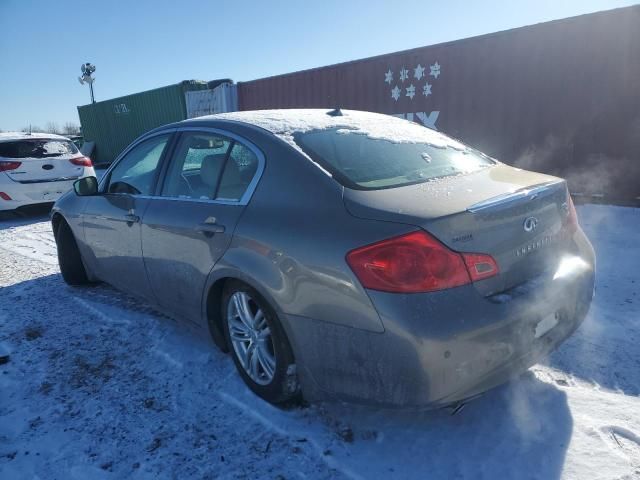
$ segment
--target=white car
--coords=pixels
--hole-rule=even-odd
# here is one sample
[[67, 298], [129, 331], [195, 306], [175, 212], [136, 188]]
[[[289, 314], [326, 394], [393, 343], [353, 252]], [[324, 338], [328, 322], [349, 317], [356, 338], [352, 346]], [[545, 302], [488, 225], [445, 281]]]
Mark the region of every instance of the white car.
[[79, 178], [95, 175], [91, 160], [81, 154], [73, 142], [67, 138], [59, 135], [40, 133], [22, 133], [9, 132], [0, 134], [0, 211], [14, 210], [20, 207], [34, 204], [55, 202], [61, 195], [72, 188], [73, 182]]

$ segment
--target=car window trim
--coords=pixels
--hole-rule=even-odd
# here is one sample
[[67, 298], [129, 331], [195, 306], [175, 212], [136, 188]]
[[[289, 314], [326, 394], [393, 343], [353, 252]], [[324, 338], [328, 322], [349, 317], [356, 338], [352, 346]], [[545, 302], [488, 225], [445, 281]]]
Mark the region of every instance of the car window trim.
[[161, 192], [164, 187], [166, 177], [182, 137], [181, 133], [174, 129], [171, 143], [165, 154], [161, 160], [158, 177], [155, 184], [153, 191], [153, 194], [145, 196], [148, 198], [152, 198], [156, 196], [161, 196]]
[[218, 198], [218, 195], [221, 183], [224, 176], [225, 171], [228, 164], [231, 153], [237, 142], [235, 139], [229, 139], [231, 140], [224, 158], [222, 167], [218, 178], [216, 184], [213, 195], [214, 199]]
[[[246, 206], [251, 199], [259, 181], [264, 171], [266, 161], [263, 152], [254, 144], [245, 138], [230, 131], [212, 127], [205, 127], [193, 126], [191, 127], [179, 127], [174, 130], [176, 139], [181, 138], [185, 132], [194, 133], [211, 133], [225, 137], [232, 141], [230, 145], [241, 144], [253, 152], [259, 162], [255, 173], [251, 181], [248, 185], [243, 195], [239, 200], [225, 199], [200, 199], [171, 196], [160, 196], [160, 192], [157, 188], [154, 195], [137, 195], [141, 198], [155, 199], [175, 201], [179, 201], [225, 205], [237, 205]], [[166, 180], [166, 176], [169, 166], [174, 158], [176, 151], [177, 140], [176, 140], [172, 149], [170, 157], [164, 163], [164, 167], [162, 171], [162, 177], [158, 182], [158, 186], [162, 185]], [[229, 158], [232, 150], [228, 149], [226, 160]], [[217, 190], [213, 193], [217, 195]]]
[[[140, 144], [156, 136], [169, 135], [167, 143], [158, 164], [152, 185], [151, 191], [155, 192], [160, 177], [159, 176], [163, 168], [167, 155], [173, 152], [173, 147], [175, 135], [177, 128], [171, 128], [145, 135], [139, 138], [130, 144], [111, 164], [105, 172], [99, 182], [98, 189], [99, 193], [113, 195], [133, 195], [128, 193], [106, 192], [104, 188], [109, 184], [111, 175], [113, 170], [122, 160], [128, 153]], [[147, 197], [149, 195], [134, 195], [137, 198]]]

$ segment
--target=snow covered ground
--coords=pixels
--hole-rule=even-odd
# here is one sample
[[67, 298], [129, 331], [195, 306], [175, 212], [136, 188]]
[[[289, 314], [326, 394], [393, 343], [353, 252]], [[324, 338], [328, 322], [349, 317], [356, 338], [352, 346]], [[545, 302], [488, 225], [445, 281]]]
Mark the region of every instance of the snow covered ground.
[[280, 410], [258, 400], [242, 385], [230, 359], [216, 350], [208, 339], [150, 309], [147, 305], [103, 285], [93, 288], [70, 288], [63, 283], [56, 264], [55, 247], [46, 217], [0, 221], [0, 359], [7, 352], [10, 360], [0, 366], [0, 479], [218, 478], [292, 478], [307, 479], [348, 478], [421, 479], [425, 478], [640, 479], [640, 209], [604, 206], [582, 206], [577, 211], [597, 251], [599, 273], [595, 303], [584, 325], [551, 357], [518, 380], [485, 394], [453, 417], [446, 410], [424, 413], [391, 411], [344, 405], [326, 405]]

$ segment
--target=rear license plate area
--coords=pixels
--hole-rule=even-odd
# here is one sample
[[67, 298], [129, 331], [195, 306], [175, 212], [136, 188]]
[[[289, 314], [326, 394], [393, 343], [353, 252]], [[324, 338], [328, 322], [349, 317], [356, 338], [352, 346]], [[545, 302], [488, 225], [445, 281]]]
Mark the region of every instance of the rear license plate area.
[[557, 311], [543, 317], [534, 326], [534, 338], [540, 338], [557, 326], [559, 322], [561, 317], [561, 312]]

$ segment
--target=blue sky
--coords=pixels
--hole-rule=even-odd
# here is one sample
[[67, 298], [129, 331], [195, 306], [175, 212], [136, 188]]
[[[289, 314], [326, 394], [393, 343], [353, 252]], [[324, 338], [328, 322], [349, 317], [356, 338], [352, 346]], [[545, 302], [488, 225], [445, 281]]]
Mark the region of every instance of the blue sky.
[[97, 66], [95, 87], [96, 99], [101, 100], [191, 79], [230, 78], [241, 81], [442, 42], [637, 3], [633, 1], [603, 0], [546, 0], [524, 1], [511, 0], [459, 1], [404, 0], [400, 1], [366, 0], [271, 1], [117, 0], [0, 0], [0, 130], [20, 129], [30, 123], [44, 127], [50, 120], [62, 124], [68, 121], [78, 122], [76, 106], [89, 103], [88, 87], [79, 85], [80, 65], [88, 60]]

